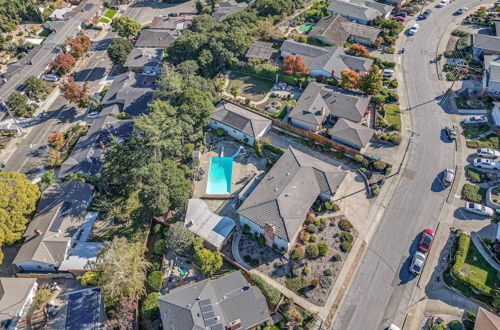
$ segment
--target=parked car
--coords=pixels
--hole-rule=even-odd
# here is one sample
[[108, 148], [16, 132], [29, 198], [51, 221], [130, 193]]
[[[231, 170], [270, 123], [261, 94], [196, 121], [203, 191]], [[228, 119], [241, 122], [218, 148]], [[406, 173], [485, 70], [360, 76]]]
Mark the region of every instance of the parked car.
[[433, 231], [429, 229], [426, 229], [422, 232], [421, 237], [419, 244], [419, 249], [424, 252], [428, 252], [429, 251], [431, 247], [433, 242], [434, 236], [435, 235]]
[[430, 15], [432, 11], [431, 9], [427, 9], [422, 15], [423, 15], [425, 19], [427, 19], [429, 15]]
[[466, 125], [471, 125], [476, 124], [487, 123], [488, 121], [488, 117], [486, 116], [472, 116], [467, 118], [462, 122]]
[[405, 20], [405, 18], [401, 16], [396, 16], [392, 18], [394, 19], [392, 20], [395, 20], [399, 22], [404, 22]]
[[392, 77], [394, 73], [394, 70], [388, 69], [384, 69], [383, 72], [383, 76], [386, 77]]
[[426, 257], [424, 253], [418, 251], [416, 252], [415, 253], [412, 262], [410, 266], [410, 272], [414, 274], [415, 275], [419, 275], [421, 272], [425, 262]]
[[2, 85], [6, 83], [7, 81], [7, 79], [5, 78], [0, 78], [0, 85]]
[[419, 28], [419, 24], [417, 23], [415, 23], [410, 29], [408, 33], [411, 35], [415, 35], [418, 32]]
[[59, 76], [55, 74], [46, 74], [41, 76], [42, 79], [48, 81], [55, 82], [59, 81]]
[[441, 181], [444, 186], [447, 187], [451, 185], [453, 183], [455, 175], [455, 171], [452, 169], [445, 169], [443, 173], [442, 179]]
[[452, 140], [455, 140], [457, 135], [456, 136], [456, 132], [453, 126], [447, 126], [445, 127], [446, 133], [448, 138]]
[[179, 13], [175, 12], [171, 13], [169, 13], [168, 16], [171, 17], [175, 17], [179, 16]]
[[481, 148], [476, 150], [476, 155], [483, 157], [490, 158], [495, 158], [500, 157], [500, 151], [491, 149], [489, 148]]
[[408, 14], [407, 12], [399, 12], [395, 14], [394, 15], [394, 16], [398, 16], [406, 18]]
[[468, 9], [467, 7], [464, 7], [460, 8], [453, 14], [457, 16], [462, 14], [466, 12]]
[[481, 158], [476, 158], [473, 163], [475, 167], [486, 169], [495, 170], [497, 170], [499, 164], [495, 161], [491, 159]]
[[436, 7], [441, 8], [446, 6], [449, 2], [449, 0], [441, 0], [437, 5]]
[[87, 115], [87, 119], [94, 119], [98, 117], [99, 116], [99, 112], [92, 112]]
[[494, 215], [494, 211], [493, 209], [478, 203], [469, 202], [465, 202], [465, 210], [469, 212], [484, 216], [492, 217]]

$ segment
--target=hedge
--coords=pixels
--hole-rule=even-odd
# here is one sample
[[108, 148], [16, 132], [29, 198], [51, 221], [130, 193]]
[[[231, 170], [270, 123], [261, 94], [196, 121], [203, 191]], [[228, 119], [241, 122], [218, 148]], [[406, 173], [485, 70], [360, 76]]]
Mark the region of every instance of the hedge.
[[163, 277], [163, 273], [160, 271], [154, 271], [150, 273], [147, 278], [147, 283], [150, 288], [154, 291], [158, 291], [161, 289], [162, 285]]
[[465, 183], [462, 190], [462, 194], [463, 198], [469, 201], [477, 203], [482, 203], [485, 197], [485, 189], [477, 185], [472, 184], [468, 183]]
[[149, 320], [154, 320], [158, 317], [160, 313], [159, 308], [159, 293], [155, 292], [153, 292], [148, 295], [144, 301], [141, 308], [141, 312], [144, 317]]
[[262, 279], [262, 278], [255, 274], [250, 274], [250, 278], [261, 290], [264, 295], [271, 305], [272, 305], [276, 306], [279, 302], [281, 298], [281, 292], [277, 289], [271, 286]]
[[281, 148], [275, 146], [271, 144], [267, 141], [266, 142], [264, 145], [264, 149], [268, 150], [273, 153], [274, 153], [279, 156], [283, 155], [285, 151]]

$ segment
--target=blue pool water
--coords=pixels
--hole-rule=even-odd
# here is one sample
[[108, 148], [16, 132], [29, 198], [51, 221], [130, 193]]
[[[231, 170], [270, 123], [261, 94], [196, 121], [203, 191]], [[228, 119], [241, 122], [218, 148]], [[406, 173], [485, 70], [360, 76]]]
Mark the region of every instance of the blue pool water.
[[209, 194], [229, 194], [231, 190], [232, 172], [232, 167], [233, 157], [212, 157], [210, 163], [207, 186], [206, 193]]

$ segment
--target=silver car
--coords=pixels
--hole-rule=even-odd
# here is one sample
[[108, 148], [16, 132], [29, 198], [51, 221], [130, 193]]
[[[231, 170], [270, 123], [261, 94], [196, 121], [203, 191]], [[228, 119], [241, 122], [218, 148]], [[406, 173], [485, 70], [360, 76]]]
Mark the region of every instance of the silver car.
[[443, 185], [447, 187], [451, 185], [453, 183], [455, 175], [455, 171], [452, 169], [445, 169], [443, 173], [442, 182]]
[[410, 266], [410, 272], [414, 274], [415, 275], [419, 275], [421, 272], [423, 268], [425, 261], [426, 257], [424, 253], [418, 251], [416, 252], [415, 253], [412, 262]]

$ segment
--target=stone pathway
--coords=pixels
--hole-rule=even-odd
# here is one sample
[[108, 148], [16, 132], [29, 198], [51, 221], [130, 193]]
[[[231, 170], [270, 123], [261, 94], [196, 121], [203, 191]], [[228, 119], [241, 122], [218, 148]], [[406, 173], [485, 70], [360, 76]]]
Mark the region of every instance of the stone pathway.
[[487, 262], [499, 272], [500, 272], [500, 264], [493, 259], [489, 253], [488, 253], [483, 245], [480, 240], [479, 236], [476, 232], [472, 232], [471, 235], [471, 239], [473, 243], [483, 257], [484, 258], [485, 258]]

